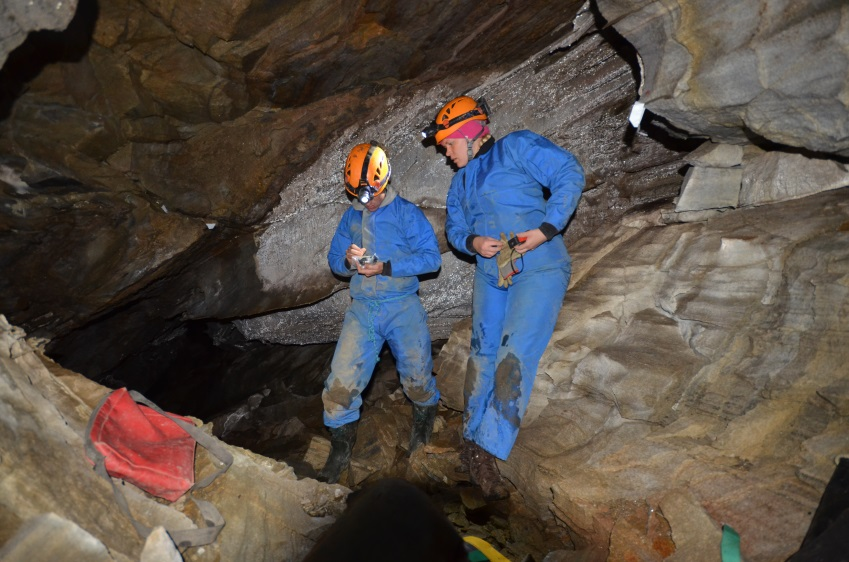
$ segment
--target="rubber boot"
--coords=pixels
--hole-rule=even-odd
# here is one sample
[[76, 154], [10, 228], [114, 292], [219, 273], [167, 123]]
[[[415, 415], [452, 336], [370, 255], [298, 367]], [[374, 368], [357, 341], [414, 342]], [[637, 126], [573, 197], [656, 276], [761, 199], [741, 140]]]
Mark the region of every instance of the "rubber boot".
[[409, 449], [410, 456], [420, 446], [428, 443], [430, 439], [438, 407], [437, 403], [431, 406], [420, 406], [413, 403], [412, 428]]
[[324, 466], [319, 473], [317, 479], [324, 482], [332, 484], [337, 483], [342, 472], [347, 468], [350, 463], [351, 455], [357, 432], [357, 422], [353, 422], [336, 428], [329, 428], [331, 435], [331, 450], [327, 460]]
[[496, 464], [494, 456], [474, 443], [468, 441], [467, 446], [470, 447], [469, 465], [471, 480], [480, 487], [486, 500], [491, 501], [506, 499], [509, 495], [509, 491], [502, 478]]

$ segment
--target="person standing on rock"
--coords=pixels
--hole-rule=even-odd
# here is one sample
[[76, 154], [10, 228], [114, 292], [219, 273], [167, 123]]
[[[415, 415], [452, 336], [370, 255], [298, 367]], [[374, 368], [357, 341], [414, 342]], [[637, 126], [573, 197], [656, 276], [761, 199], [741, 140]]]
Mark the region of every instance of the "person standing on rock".
[[571, 274], [571, 263], [561, 233], [577, 206], [584, 184], [584, 171], [573, 155], [545, 138], [530, 131], [515, 131], [496, 141], [488, 128], [490, 112], [486, 102], [462, 95], [450, 101], [438, 113], [434, 122], [421, 132], [425, 138], [432, 137], [458, 169], [447, 193], [446, 237], [456, 250], [476, 257], [476, 271], [474, 280], [471, 347], [464, 388], [465, 401], [461, 463], [488, 499], [502, 499], [509, 495], [494, 459], [506, 460], [515, 442], [522, 418], [526, 411], [540, 359], [552, 335]]
[[432, 371], [432, 351], [426, 313], [418, 295], [419, 282], [417, 276], [437, 271], [441, 265], [441, 256], [434, 231], [424, 214], [417, 206], [401, 197], [388, 185], [391, 169], [386, 153], [376, 142], [356, 145], [350, 152], [343, 171], [346, 191], [353, 196], [351, 207], [344, 213], [333, 237], [328, 255], [328, 262], [333, 274], [351, 278], [350, 287], [351, 303], [346, 313], [322, 396], [324, 408], [323, 420], [331, 435], [331, 452], [317, 478], [334, 484], [349, 464], [362, 402], [361, 394], [371, 378], [383, 344], [387, 341], [395, 360], [404, 392], [413, 404], [413, 423], [410, 445], [410, 453], [430, 439], [440, 395]]

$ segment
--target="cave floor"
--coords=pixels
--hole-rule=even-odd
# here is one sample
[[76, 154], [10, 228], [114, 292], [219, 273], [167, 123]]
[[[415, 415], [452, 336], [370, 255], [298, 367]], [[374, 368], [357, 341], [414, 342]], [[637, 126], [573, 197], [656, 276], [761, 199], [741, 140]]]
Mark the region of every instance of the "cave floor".
[[[391, 477], [403, 478], [427, 493], [461, 535], [484, 538], [510, 560], [540, 562], [554, 552], [575, 551], [567, 529], [555, 521], [554, 517], [540, 517], [546, 510], [529, 504], [518, 490], [507, 480], [512, 493], [507, 500], [486, 502], [479, 489], [468, 481], [468, 474], [458, 473], [462, 413], [440, 406], [430, 443], [409, 456], [408, 449], [412, 407], [401, 390], [392, 359], [380, 362], [371, 383], [363, 395], [364, 402], [350, 468], [343, 473], [339, 483], [355, 490], [379, 479]], [[329, 453], [329, 434], [323, 424], [320, 392], [306, 396], [269, 388], [230, 413], [215, 420], [215, 432], [224, 441], [289, 464], [300, 478], [314, 478]]]

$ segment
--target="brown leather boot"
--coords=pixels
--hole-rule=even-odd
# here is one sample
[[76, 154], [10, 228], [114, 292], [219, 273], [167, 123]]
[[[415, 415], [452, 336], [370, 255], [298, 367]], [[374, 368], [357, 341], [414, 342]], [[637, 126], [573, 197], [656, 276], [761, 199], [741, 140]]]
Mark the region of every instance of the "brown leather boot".
[[486, 500], [491, 501], [506, 499], [509, 495], [509, 490], [503, 481], [496, 465], [494, 456], [473, 442], [466, 442], [470, 452], [469, 457], [470, 464], [469, 465], [471, 480], [480, 487]]

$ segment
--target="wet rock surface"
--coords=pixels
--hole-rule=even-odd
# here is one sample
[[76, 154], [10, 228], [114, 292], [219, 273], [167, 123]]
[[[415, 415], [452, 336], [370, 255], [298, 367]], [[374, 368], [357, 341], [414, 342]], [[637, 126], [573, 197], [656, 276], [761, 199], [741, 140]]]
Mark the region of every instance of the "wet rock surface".
[[[450, 338], [437, 346], [435, 366], [442, 397], [434, 442], [415, 458], [407, 459], [411, 409], [399, 387], [390, 354], [384, 353], [367, 394], [351, 468], [341, 482], [355, 488], [381, 476], [402, 476], [433, 492], [459, 527], [479, 508], [496, 518], [484, 529], [495, 543], [518, 553], [515, 517], [503, 537], [495, 532], [504, 513], [533, 513], [532, 527], [547, 537], [541, 544], [590, 559], [715, 560], [721, 524], [729, 524], [741, 533], [746, 560], [785, 560], [799, 547], [816, 504], [834, 468], [834, 458], [849, 446], [847, 420], [840, 396], [848, 383], [844, 372], [846, 328], [841, 311], [846, 308], [845, 252], [849, 209], [844, 188], [769, 205], [717, 212], [696, 222], [663, 221], [673, 209], [631, 215], [616, 228], [572, 246], [575, 269], [558, 326], [543, 358], [520, 436], [509, 460], [498, 464], [514, 490], [507, 504], [484, 505], [478, 492], [457, 472], [463, 385], [470, 332], [468, 320], [455, 325]], [[220, 436], [288, 462], [300, 476], [315, 474], [329, 451], [328, 436], [321, 426], [320, 375], [298, 398], [284, 391], [280, 382], [267, 381], [249, 406], [216, 419], [215, 427], [229, 429]]]
[[[629, 215], [618, 228], [574, 245], [575, 271], [556, 331], [542, 361], [524, 425], [509, 460], [498, 464], [513, 490], [508, 501], [490, 504], [456, 471], [461, 423], [457, 390], [464, 375], [468, 328], [460, 323], [446, 343], [438, 342], [436, 368], [443, 398], [432, 443], [407, 459], [411, 408], [400, 390], [390, 354], [384, 354], [367, 393], [351, 467], [341, 481], [354, 489], [382, 476], [400, 476], [426, 489], [460, 531], [485, 537], [511, 555], [556, 556], [563, 560], [668, 559], [711, 560], [720, 524], [731, 524], [740, 534], [747, 561], [784, 560], [797, 549], [838, 456], [849, 447], [845, 395], [847, 273], [845, 269], [849, 212], [844, 188], [771, 205], [726, 211], [697, 222], [663, 222], [664, 212]], [[214, 433], [237, 447], [239, 462], [208, 497], [225, 506], [231, 521], [260, 519], [259, 528], [305, 523], [286, 544], [264, 545], [258, 536], [230, 536], [219, 548], [239, 553], [246, 547], [303, 553], [322, 524], [314, 519], [342, 508], [341, 500], [311, 478], [328, 453], [327, 434], [322, 427], [320, 393], [333, 348], [260, 348], [226, 331], [215, 335], [233, 346], [232, 356], [192, 388], [220, 384], [223, 397], [244, 393], [244, 399], [222, 409], [223, 398], [208, 405]], [[106, 389], [55, 365], [65, 381], [58, 388], [35, 362], [39, 375], [27, 383], [33, 392], [46, 384], [52, 399], [29, 397], [43, 406], [14, 410], [3, 418], [9, 429], [67, 406], [49, 406], [73, 387], [72, 412], [43, 426], [61, 423], [64, 436], [39, 457], [16, 456], [18, 451], [33, 451], [19, 430], [5, 429], [4, 443], [16, 443], [3, 457], [24, 474], [38, 476], [42, 491], [22, 503], [20, 476], [4, 479], [4, 516], [12, 530], [43, 511], [55, 511], [95, 536], [105, 532], [130, 544], [118, 547], [134, 554], [133, 529], [115, 530], [76, 514], [76, 505], [112, 505], [93, 482], [71, 508], [60, 497], [69, 481], [58, 488], [43, 469], [55, 462], [75, 467], [83, 484], [86, 466], [75, 446], [91, 404]], [[10, 327], [3, 380], [21, 380], [14, 365], [37, 359]], [[267, 515], [269, 497], [274, 502], [296, 502], [282, 520], [277, 506]], [[181, 399], [198, 405], [197, 395], [187, 386]], [[8, 404], [22, 404], [10, 389]], [[139, 510], [154, 508], [139, 496]], [[284, 491], [270, 495], [284, 479]]]

